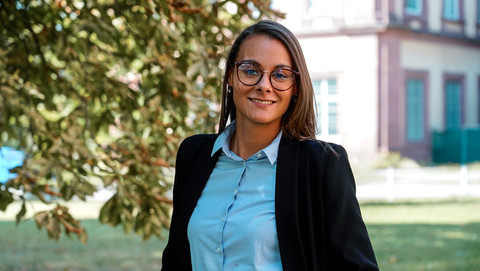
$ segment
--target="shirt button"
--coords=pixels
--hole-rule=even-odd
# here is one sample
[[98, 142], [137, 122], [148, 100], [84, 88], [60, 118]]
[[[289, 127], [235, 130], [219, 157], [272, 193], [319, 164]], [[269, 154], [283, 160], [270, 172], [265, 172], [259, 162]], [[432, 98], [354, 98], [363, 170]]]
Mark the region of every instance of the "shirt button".
[[260, 154], [257, 154], [257, 157], [260, 158], [262, 157], [262, 154], [258, 153]]
[[235, 189], [234, 192], [234, 194], [237, 194], [238, 193], [238, 189]]
[[221, 222], [224, 222], [225, 221], [225, 217], [222, 217], [221, 220]]
[[220, 250], [222, 249], [218, 248], [215, 250], [219, 253], [222, 251]]

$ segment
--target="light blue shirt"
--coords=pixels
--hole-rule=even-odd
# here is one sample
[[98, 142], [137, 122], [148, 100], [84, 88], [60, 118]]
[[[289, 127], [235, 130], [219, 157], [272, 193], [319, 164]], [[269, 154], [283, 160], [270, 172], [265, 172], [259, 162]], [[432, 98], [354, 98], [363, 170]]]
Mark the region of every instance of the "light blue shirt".
[[235, 122], [232, 122], [218, 137], [212, 150], [212, 156], [221, 148], [222, 152], [197, 203], [188, 225], [187, 233], [190, 246], [193, 271], [240, 270], [257, 270], [274, 271], [282, 270], [276, 227], [275, 212], [275, 188], [278, 148], [282, 133], [281, 131], [270, 145], [250, 157], [245, 161], [229, 149], [230, 140], [235, 131]]

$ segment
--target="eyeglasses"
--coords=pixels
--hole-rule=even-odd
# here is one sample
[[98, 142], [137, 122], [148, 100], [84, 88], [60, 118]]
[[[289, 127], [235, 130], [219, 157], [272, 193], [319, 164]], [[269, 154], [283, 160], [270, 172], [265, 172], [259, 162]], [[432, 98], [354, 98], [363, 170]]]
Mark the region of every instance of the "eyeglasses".
[[257, 65], [253, 63], [245, 62], [235, 62], [237, 69], [237, 77], [241, 83], [247, 86], [252, 86], [257, 84], [262, 78], [265, 73], [270, 73], [269, 80], [273, 88], [279, 91], [284, 91], [290, 89], [294, 85], [296, 76], [300, 74], [299, 72], [292, 70], [288, 68], [279, 68], [274, 70], [270, 72], [264, 71]]

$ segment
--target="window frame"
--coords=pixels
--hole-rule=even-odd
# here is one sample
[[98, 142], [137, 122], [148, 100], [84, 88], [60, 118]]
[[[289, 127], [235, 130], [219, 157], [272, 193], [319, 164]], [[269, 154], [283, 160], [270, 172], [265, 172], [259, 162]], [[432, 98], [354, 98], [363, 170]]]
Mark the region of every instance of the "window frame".
[[[475, 26], [477, 38], [480, 38], [480, 0], [477, 0], [476, 3], [476, 13], [475, 22], [476, 28]], [[480, 120], [479, 121], [480, 123]]]
[[[425, 121], [426, 109], [426, 83], [424, 78], [420, 76], [407, 76], [405, 83], [405, 127], [405, 138], [408, 143], [413, 143], [424, 142], [426, 135], [426, 125]], [[420, 114], [413, 116], [416, 122], [419, 122], [419, 125], [415, 125], [413, 131], [409, 128], [413, 128], [412, 127], [409, 122], [412, 116], [409, 114], [414, 113], [409, 110], [411, 109], [410, 102], [411, 101], [410, 97], [411, 91], [416, 91], [420, 91], [420, 101], [416, 100], [414, 106], [416, 106], [415, 111], [421, 111]], [[422, 83], [419, 90], [417, 85], [414, 90], [409, 89], [409, 82], [414, 81]]]
[[420, 25], [420, 29], [427, 30], [428, 28], [428, 4], [426, 0], [416, 0], [418, 3], [420, 11], [418, 12], [411, 12], [409, 8], [407, 8], [407, 4], [406, 0], [404, 2], [403, 10], [403, 14], [404, 22], [407, 25], [412, 26], [412, 28], [419, 28], [417, 27], [413, 27], [413, 25], [417, 25], [418, 24]]
[[477, 21], [476, 19], [477, 23], [477, 26], [480, 26], [480, 0], [477, 0]]
[[[464, 5], [464, 0], [442, 0], [442, 13], [441, 17], [442, 19], [442, 34], [449, 36], [456, 37], [465, 37], [465, 22], [464, 18], [465, 14]], [[456, 1], [457, 5], [458, 13], [458, 18], [453, 18], [445, 16], [446, 5], [446, 1]]]
[[[459, 130], [465, 125], [465, 113], [466, 108], [465, 97], [466, 92], [465, 91], [465, 74], [458, 74], [444, 73], [443, 78], [443, 113], [444, 117], [443, 124], [445, 130], [450, 129], [447, 125], [447, 113], [448, 115], [447, 108], [447, 83], [450, 81], [458, 81], [460, 85], [459, 93], [460, 105], [460, 116]], [[452, 128], [455, 129], [455, 127]]]
[[478, 76], [477, 81], [477, 123], [479, 129], [480, 127], [480, 76]]
[[[448, 20], [446, 21], [451, 21], [455, 22], [460, 21], [460, 1], [458, 0], [443, 0], [442, 3], [443, 1], [442, 15], [443, 19]], [[452, 9], [451, 13], [455, 10], [454, 8], [456, 5], [456, 14], [450, 14], [447, 13], [447, 1], [448, 3], [448, 4], [452, 4]], [[457, 16], [454, 18], [449, 16], [453, 16], [453, 15]]]
[[[408, 69], [404, 70], [403, 81], [404, 85], [404, 89], [403, 100], [404, 98], [403, 106], [404, 110], [403, 115], [404, 119], [403, 124], [404, 130], [404, 140], [407, 146], [406, 148], [408, 152], [414, 153], [420, 149], [424, 149], [425, 153], [429, 153], [428, 149], [430, 145], [431, 137], [429, 119], [429, 107], [430, 91], [429, 72], [425, 70], [414, 70]], [[408, 79], [412, 79], [419, 79], [423, 81], [423, 139], [416, 141], [410, 141], [407, 136], [408, 128], [408, 123], [407, 122], [408, 114], [407, 94], [408, 90]]]
[[476, 5], [476, 20], [475, 20], [476, 22], [478, 34], [480, 37], [480, 32], [478, 28], [480, 28], [480, 0], [477, 0], [476, 3], [477, 7]]
[[[404, 69], [401, 78], [401, 91], [398, 103], [399, 107], [398, 109], [399, 129], [400, 135], [396, 138], [399, 142], [399, 151], [406, 156], [421, 160], [429, 160], [431, 156], [431, 144], [432, 136], [431, 132], [432, 128], [430, 122], [430, 73], [428, 70]], [[423, 109], [423, 138], [420, 140], [409, 140], [407, 133], [408, 133], [408, 79], [420, 79], [423, 83], [423, 99], [422, 103]]]
[[416, 8], [412, 8], [408, 7], [408, 0], [405, 0], [404, 3], [405, 3], [404, 10], [405, 14], [409, 15], [410, 16], [421, 16], [424, 11], [423, 4], [424, 6], [424, 0], [414, 0], [417, 6]]
[[[317, 77], [312, 79], [312, 83], [314, 91], [315, 99], [315, 104], [316, 108], [315, 113], [317, 124], [317, 136], [322, 138], [329, 137], [337, 137], [340, 135], [339, 116], [340, 103], [339, 82], [338, 78], [334, 76], [326, 76], [322, 77]], [[333, 102], [335, 105], [335, 122], [334, 126], [331, 122], [332, 111], [330, 111], [331, 105]], [[335, 91], [333, 94], [331, 91], [330, 84], [331, 80], [335, 82]], [[331, 128], [335, 128], [335, 132], [331, 133]], [[316, 82], [319, 82], [318, 88], [316, 88]]]
[[[442, 3], [442, 18], [447, 21], [455, 22], [459, 22], [463, 21], [463, 0], [443, 0]], [[457, 14], [454, 14], [458, 16], [456, 18], [450, 17], [446, 13], [446, 8], [447, 1], [455, 1], [455, 5], [452, 6], [455, 7], [456, 5]]]

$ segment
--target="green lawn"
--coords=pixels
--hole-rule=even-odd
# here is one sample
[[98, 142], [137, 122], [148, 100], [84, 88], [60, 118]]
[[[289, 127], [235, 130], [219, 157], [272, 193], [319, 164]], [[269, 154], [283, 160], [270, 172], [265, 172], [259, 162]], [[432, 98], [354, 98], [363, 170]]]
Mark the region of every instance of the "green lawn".
[[81, 223], [86, 228], [89, 235], [89, 239], [86, 245], [81, 244], [75, 237], [69, 238], [62, 234], [59, 242], [48, 239], [44, 230], [40, 232], [33, 221], [26, 222], [16, 227], [14, 222], [0, 221], [0, 270], [5, 271], [23, 270], [27, 271], [44, 271], [51, 270], [66, 271], [81, 270], [90, 271], [95, 270], [110, 271], [127, 270], [137, 271], [160, 270], [162, 251], [165, 245], [165, 241], [153, 238], [145, 242], [136, 234], [125, 235], [121, 227], [115, 228], [101, 224], [95, 220], [85, 220]]
[[461, 201], [410, 203], [378, 204], [362, 204], [362, 210], [379, 264], [380, 270], [386, 271], [425, 270], [445, 271], [480, 270], [480, 200], [473, 201]]
[[[394, 270], [408, 271], [415, 270], [469, 270], [480, 270], [480, 199], [464, 201], [401, 203], [362, 203], [362, 210], [379, 263], [382, 271]], [[96, 220], [86, 220], [82, 222], [89, 232], [89, 241], [86, 246], [73, 239], [63, 236], [59, 242], [48, 240], [44, 231], [39, 232], [31, 220], [16, 227], [14, 222], [0, 221], [0, 271], [16, 270], [57, 270], [62, 271], [85, 270], [160, 270], [161, 256], [165, 241], [154, 239], [144, 242], [137, 236], [133, 234], [125, 236], [121, 229], [99, 224]]]

